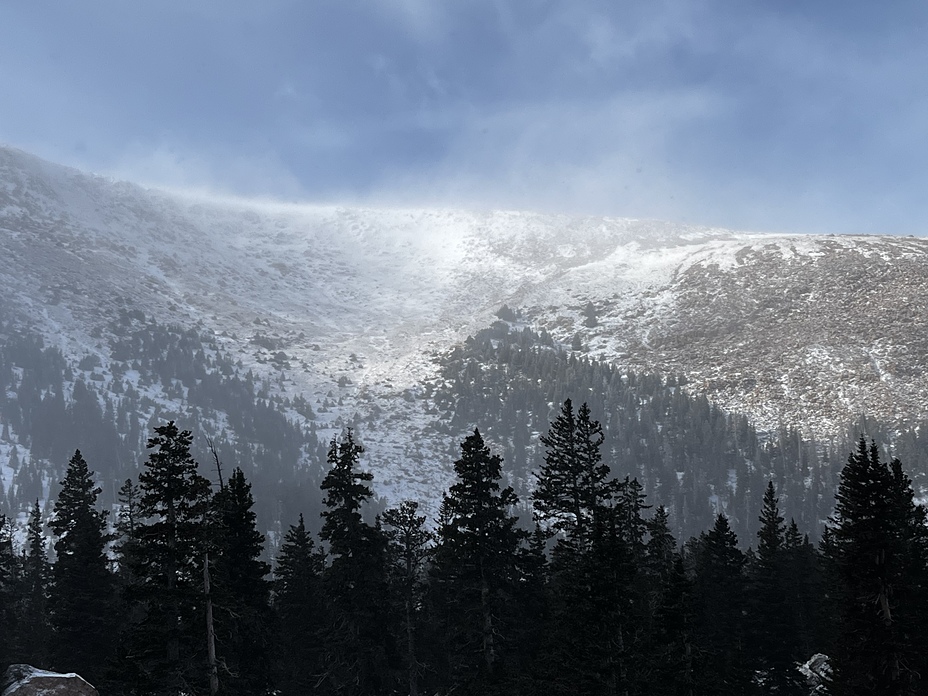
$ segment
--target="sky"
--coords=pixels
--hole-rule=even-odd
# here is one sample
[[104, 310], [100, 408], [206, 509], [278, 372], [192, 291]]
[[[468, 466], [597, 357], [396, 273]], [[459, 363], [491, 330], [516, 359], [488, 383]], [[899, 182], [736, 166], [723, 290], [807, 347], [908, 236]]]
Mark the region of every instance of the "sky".
[[928, 2], [901, 0], [888, 4], [851, 0], [780, 0], [773, 2], [718, 0], [144, 0], [0, 0], [0, 142], [55, 161], [148, 185], [293, 201], [369, 205], [496, 208], [657, 219], [754, 231], [928, 234]]

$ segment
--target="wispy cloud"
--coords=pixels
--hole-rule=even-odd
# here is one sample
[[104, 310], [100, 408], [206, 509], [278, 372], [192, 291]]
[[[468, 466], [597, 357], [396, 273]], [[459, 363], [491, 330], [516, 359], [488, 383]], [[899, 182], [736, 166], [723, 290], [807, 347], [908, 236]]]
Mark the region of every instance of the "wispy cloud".
[[511, 3], [493, 0], [452, 3], [413, 0], [234, 3], [198, 0], [127, 6], [114, 0], [93, 0], [49, 14], [37, 4], [0, 4], [0, 139], [70, 163], [159, 184], [204, 187], [237, 193], [470, 205], [538, 208], [655, 217], [764, 229], [921, 232], [928, 220], [925, 120], [928, 110], [928, 51], [922, 37], [928, 5], [901, 0], [891, 13], [863, 3], [736, 4], [718, 0], [623, 3], [595, 0], [561, 3]]

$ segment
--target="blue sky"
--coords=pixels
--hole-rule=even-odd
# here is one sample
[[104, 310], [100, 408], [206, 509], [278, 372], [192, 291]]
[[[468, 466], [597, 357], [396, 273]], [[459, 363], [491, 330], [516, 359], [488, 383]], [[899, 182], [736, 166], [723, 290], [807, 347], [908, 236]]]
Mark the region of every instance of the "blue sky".
[[754, 230], [928, 234], [928, 2], [900, 0], [887, 4], [859, 0], [800, 2], [525, 0], [138, 0], [0, 0], [0, 141], [57, 161], [149, 184], [312, 202], [512, 208], [653, 218]]

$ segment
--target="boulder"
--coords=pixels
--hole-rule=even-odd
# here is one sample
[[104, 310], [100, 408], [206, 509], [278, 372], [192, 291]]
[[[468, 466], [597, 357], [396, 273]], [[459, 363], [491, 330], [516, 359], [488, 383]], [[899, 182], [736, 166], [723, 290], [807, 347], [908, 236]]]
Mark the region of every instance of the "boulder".
[[805, 677], [810, 688], [812, 696], [824, 695], [827, 691], [828, 685], [830, 682], [832, 671], [830, 665], [828, 656], [823, 654], [815, 654], [805, 663], [799, 666], [799, 670]]
[[0, 696], [98, 696], [98, 691], [81, 677], [74, 673], [63, 674], [41, 670], [25, 664], [14, 664], [7, 669], [0, 681]]

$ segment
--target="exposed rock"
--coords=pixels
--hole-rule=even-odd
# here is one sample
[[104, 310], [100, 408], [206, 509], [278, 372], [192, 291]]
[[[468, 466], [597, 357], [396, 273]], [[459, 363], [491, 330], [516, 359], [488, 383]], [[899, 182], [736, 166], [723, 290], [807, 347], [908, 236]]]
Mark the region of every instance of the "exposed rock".
[[14, 664], [7, 669], [0, 684], [2, 691], [2, 696], [98, 696], [98, 691], [80, 676], [74, 673], [63, 674], [41, 670], [25, 664]]
[[806, 679], [808, 684], [811, 689], [810, 694], [817, 696], [820, 694], [825, 695], [831, 676], [831, 670], [828, 656], [820, 653], [814, 655], [805, 663], [798, 668]]

